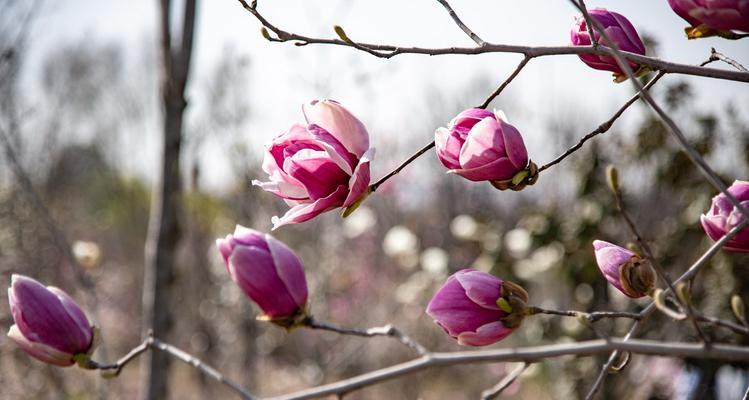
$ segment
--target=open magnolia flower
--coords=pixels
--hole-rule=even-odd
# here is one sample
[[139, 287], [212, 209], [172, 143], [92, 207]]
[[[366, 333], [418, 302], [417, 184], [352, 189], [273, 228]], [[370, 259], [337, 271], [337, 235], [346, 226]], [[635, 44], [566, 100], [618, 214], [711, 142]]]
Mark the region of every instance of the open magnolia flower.
[[685, 28], [688, 38], [693, 39], [717, 35], [731, 38], [735, 35], [734, 31], [749, 32], [749, 0], [668, 0], [669, 4], [675, 13], [688, 22], [691, 26]]
[[[712, 204], [709, 210], [700, 219], [703, 227], [708, 236], [715, 241], [719, 240], [744, 220], [742, 214], [724, 194], [720, 193], [712, 199]], [[730, 240], [725, 243], [723, 249], [727, 251], [738, 252], [749, 252], [749, 227], [746, 227]], [[744, 208], [749, 209], [749, 182], [736, 180], [728, 189], [728, 192], [736, 198]]]
[[505, 281], [487, 273], [471, 269], [464, 269], [449, 277], [447, 281], [434, 296], [427, 307], [427, 313], [449, 335], [457, 340], [460, 345], [477, 346], [488, 345], [502, 340], [519, 327], [526, 314], [525, 304], [528, 300], [528, 295], [522, 287], [509, 281]]
[[273, 217], [273, 229], [288, 224], [304, 222], [324, 212], [341, 207], [346, 208], [354, 206], [367, 195], [370, 178], [370, 162], [374, 156], [374, 149], [369, 147], [369, 135], [363, 124], [338, 102], [331, 100], [315, 100], [302, 106], [307, 125], [295, 124], [286, 132], [273, 139], [267, 146], [262, 167], [270, 180], [264, 183], [254, 179], [253, 184], [284, 199], [291, 207], [283, 217]]
[[449, 169], [448, 173], [454, 173], [472, 181], [488, 181], [500, 190], [510, 189], [519, 191], [527, 185], [532, 185], [537, 180], [537, 169], [535, 164], [529, 161], [527, 152], [520, 132], [508, 122], [506, 116], [500, 111], [491, 112], [480, 108], [473, 108], [461, 112], [445, 127], [438, 128], [435, 133], [435, 144], [437, 156], [445, 167]]

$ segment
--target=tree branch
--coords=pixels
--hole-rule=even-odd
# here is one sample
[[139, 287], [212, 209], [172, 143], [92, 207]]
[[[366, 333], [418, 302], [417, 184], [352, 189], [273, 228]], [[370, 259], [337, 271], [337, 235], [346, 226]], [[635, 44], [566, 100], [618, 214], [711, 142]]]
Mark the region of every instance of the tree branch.
[[469, 28], [464, 24], [446, 0], [437, 0], [447, 11], [457, 26], [467, 35], [479, 46], [484, 46], [485, 42]]
[[364, 337], [384, 336], [394, 338], [420, 355], [424, 355], [429, 353], [427, 349], [403, 333], [392, 325], [388, 325], [381, 327], [375, 327], [366, 329], [346, 328], [337, 326], [324, 322], [318, 321], [310, 316], [304, 321], [304, 326], [311, 329], [323, 330], [335, 332], [344, 335], [350, 335]]
[[511, 372], [504, 377], [498, 384], [482, 392], [481, 396], [481, 400], [492, 400], [496, 398], [519, 377], [530, 365], [530, 364], [526, 362], [515, 368], [515, 369]]
[[477, 108], [485, 109], [490, 103], [492, 101], [504, 90], [521, 71], [525, 66], [533, 57], [525, 56], [521, 61], [513, 72], [493, 93], [489, 95], [481, 105], [477, 106]]
[[705, 359], [734, 360], [746, 360], [749, 356], [749, 347], [723, 344], [714, 344], [709, 347], [694, 343], [664, 342], [645, 340], [625, 340], [618, 337], [607, 340], [602, 339], [580, 342], [516, 348], [442, 353], [431, 353], [420, 358], [377, 370], [337, 382], [272, 398], [272, 400], [296, 400], [316, 398], [350, 392], [385, 381], [405, 376], [429, 368], [475, 363], [516, 362], [533, 362], [566, 355], [589, 356], [617, 350], [640, 354], [677, 357], [691, 357]]

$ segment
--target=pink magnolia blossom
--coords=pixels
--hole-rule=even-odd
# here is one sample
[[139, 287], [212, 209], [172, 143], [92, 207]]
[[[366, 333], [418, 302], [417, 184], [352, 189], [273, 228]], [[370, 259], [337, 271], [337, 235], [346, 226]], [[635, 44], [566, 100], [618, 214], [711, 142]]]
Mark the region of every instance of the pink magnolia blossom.
[[627, 249], [605, 241], [595, 240], [593, 244], [596, 259], [599, 269], [607, 280], [622, 293], [631, 298], [639, 298], [645, 296], [654, 288], [655, 280], [655, 273], [649, 261], [642, 258], [633, 252]]
[[[639, 35], [629, 20], [620, 14], [600, 8], [589, 10], [590, 17], [602, 25], [606, 34], [620, 50], [641, 55], [646, 55], [646, 49]], [[615, 58], [607, 56], [601, 56], [593, 54], [582, 54], [578, 57], [591, 68], [613, 72], [617, 82], [626, 80], [626, 76], [618, 64]], [[571, 31], [571, 43], [576, 46], [588, 46], [592, 44], [590, 37], [590, 30], [584, 17], [580, 15], [576, 19], [575, 23]], [[598, 31], [594, 29], [594, 34], [597, 41], [602, 44], [612, 48], [611, 44], [605, 42]], [[628, 62], [634, 72], [638, 71], [639, 65], [632, 62]]]
[[[684, 19], [694, 28], [701, 30], [711, 30], [727, 32], [735, 30], [738, 31], [749, 32], [749, 0], [667, 0], [674, 12]], [[705, 35], [690, 35], [690, 37], [697, 37]]]
[[512, 179], [517, 173], [527, 168], [529, 161], [527, 152], [522, 137], [517, 129], [508, 123], [503, 113], [499, 112], [492, 112], [478, 108], [472, 108], [462, 112], [453, 119], [446, 128], [442, 126], [435, 131], [435, 143], [437, 156], [445, 167], [449, 169], [448, 173], [454, 173], [472, 181], [503, 181]]
[[94, 332], [91, 324], [82, 310], [71, 297], [57, 287], [46, 287], [34, 279], [20, 275], [12, 275], [12, 282], [8, 292], [10, 307], [14, 322], [7, 335], [23, 350], [36, 359], [49, 364], [61, 366], [69, 366], [75, 363], [74, 356], [81, 354], [88, 354], [92, 349]]
[[[715, 241], [719, 240], [731, 230], [742, 222], [744, 218], [740, 212], [724, 194], [720, 193], [712, 199], [712, 204], [708, 212], [701, 216], [701, 222], [705, 231], [710, 238]], [[733, 238], [725, 243], [723, 249], [734, 252], [749, 252], [749, 228], [744, 228]], [[728, 189], [728, 192], [736, 198], [745, 209], [749, 209], [749, 182], [736, 180]]]
[[[519, 320], [516, 324], [502, 321], [510, 316], [510, 312], [503, 310], [497, 302], [511, 294], [519, 295], [523, 301], [527, 301], [527, 294], [518, 286], [502, 280], [492, 275], [472, 269], [464, 269], [449, 277], [446, 283], [441, 287], [428, 304], [427, 313], [449, 335], [457, 340], [459, 344], [471, 346], [484, 346], [500, 341], [513, 332], [519, 325]], [[510, 289], [514, 289], [512, 294]]]
[[258, 305], [269, 319], [277, 319], [293, 317], [304, 313], [307, 302], [308, 294], [305, 276], [301, 262], [295, 253], [284, 244], [270, 235], [237, 225], [234, 234], [229, 234], [223, 239], [217, 239], [216, 244], [232, 279], [248, 297]]
[[374, 149], [369, 147], [369, 136], [363, 124], [343, 106], [332, 100], [316, 100], [302, 106], [307, 125], [295, 124], [286, 132], [273, 139], [267, 146], [262, 168], [268, 175], [270, 181], [264, 182], [254, 180], [253, 184], [284, 199], [291, 207], [283, 217], [273, 217], [274, 229], [284, 225], [304, 222], [332, 209], [352, 206], [366, 194], [370, 179], [370, 162], [374, 156]]

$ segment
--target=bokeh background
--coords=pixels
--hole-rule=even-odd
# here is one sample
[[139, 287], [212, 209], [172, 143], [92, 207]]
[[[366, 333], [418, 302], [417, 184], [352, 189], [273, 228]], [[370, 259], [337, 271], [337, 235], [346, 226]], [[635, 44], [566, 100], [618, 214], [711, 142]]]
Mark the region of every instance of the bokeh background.
[[[384, 61], [353, 49], [268, 43], [260, 35], [258, 22], [233, 0], [202, 1], [198, 10], [194, 62], [189, 80], [182, 165], [185, 204], [172, 314], [177, 324], [168, 341], [194, 354], [260, 395], [274, 395], [340, 379], [409, 359], [409, 355], [389, 339], [342, 337], [332, 333], [301, 331], [291, 333], [254, 319], [259, 312], [230, 280], [213, 243], [237, 224], [270, 231], [270, 217], [286, 211], [283, 202], [249, 184], [261, 176], [262, 144], [302, 118], [300, 104], [324, 96], [345, 103], [367, 126], [377, 152], [372, 176], [382, 176], [425, 143], [460, 110], [479, 104], [514, 69], [519, 55], [446, 56], [434, 57], [403, 55]], [[302, 225], [283, 227], [273, 234], [296, 250], [305, 263], [315, 317], [342, 325], [366, 327], [393, 323], [432, 350], [462, 350], [424, 314], [426, 302], [451, 272], [470, 266], [523, 284], [536, 305], [559, 309], [637, 311], [643, 304], [611, 290], [595, 267], [591, 243], [596, 238], [625, 244], [631, 238], [615, 211], [603, 171], [609, 163], [620, 168], [627, 206], [672, 278], [678, 275], [710, 245], [697, 222], [715, 193], [644, 105], [635, 103], [611, 130], [542, 175], [537, 184], [521, 192], [504, 192], [447, 175], [431, 151], [388, 182], [347, 220], [332, 211]], [[81, 301], [87, 296], [72, 273], [56, 229], [71, 241], [96, 242], [102, 261], [84, 272], [95, 282], [104, 344], [97, 357], [113, 360], [140, 342], [143, 258], [152, 184], [158, 170], [160, 117], [157, 54], [157, 2], [72, 0], [62, 2], [0, 0], [0, 125], [31, 184], [19, 183], [6, 152], [0, 158], [0, 281], [9, 283], [11, 273], [21, 273], [60, 287]], [[503, 110], [524, 135], [532, 160], [546, 163], [611, 116], [632, 93], [630, 84], [613, 85], [610, 74], [589, 69], [573, 55], [535, 59], [491, 106]], [[436, 1], [307, 1], [259, 2], [263, 14], [283, 29], [312, 36], [333, 37], [332, 25], [341, 25], [356, 41], [438, 47], [471, 44]], [[749, 92], [744, 84], [676, 75], [663, 77], [652, 92], [681, 125], [692, 142], [728, 183], [749, 177]], [[747, 365], [636, 356], [624, 372], [608, 378], [603, 397], [628, 399], [673, 398], [739, 398], [749, 383]], [[140, 387], [137, 362], [130, 364], [118, 379], [103, 381], [95, 372], [48, 367], [29, 358], [4, 337], [0, 338], [0, 397], [26, 399], [136, 398]], [[575, 11], [566, 1], [455, 1], [451, 3], [465, 22], [487, 41], [531, 45], [567, 45]], [[749, 65], [748, 43], [711, 39], [686, 41], [683, 23], [663, 1], [587, 1], [589, 7], [605, 7], [626, 15], [647, 40], [650, 53], [677, 62], [696, 64], [708, 59], [711, 47]], [[437, 369], [382, 384], [345, 396], [354, 399], [473, 399], [515, 367], [511, 363]], [[578, 398], [588, 391], [602, 358], [558, 358], [532, 365], [503, 396], [536, 399]], [[749, 257], [721, 252], [699, 276], [693, 290], [697, 309], [730, 320], [729, 295], [739, 293], [749, 302]], [[591, 339], [595, 335], [573, 319], [539, 316], [527, 319], [520, 329], [496, 348]], [[173, 363], [170, 379], [171, 399], [229, 398], [228, 390], [180, 363]], [[694, 341], [691, 329], [658, 316], [647, 323], [643, 338]], [[0, 329], [6, 331], [12, 323], [7, 302], [0, 302]], [[612, 333], [626, 333], [629, 321], [597, 323]], [[718, 341], [741, 342], [734, 334], [707, 329]], [[40, 212], [39, 201], [51, 212], [49, 218]]]

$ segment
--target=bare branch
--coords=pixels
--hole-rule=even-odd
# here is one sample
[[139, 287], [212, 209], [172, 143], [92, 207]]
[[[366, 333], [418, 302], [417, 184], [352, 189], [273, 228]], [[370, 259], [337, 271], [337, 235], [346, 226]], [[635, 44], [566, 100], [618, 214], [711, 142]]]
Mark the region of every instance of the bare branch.
[[423, 154], [431, 149], [435, 146], [435, 142], [432, 141], [413, 154], [392, 171], [383, 177], [369, 187], [370, 192], [374, 192], [386, 181], [398, 173], [409, 164], [415, 160]]
[[704, 66], [712, 62], [717, 61], [722, 61], [732, 66], [740, 71], [747, 72], [747, 69], [743, 65], [719, 52], [717, 52], [715, 48], [711, 48], [711, 54], [710, 58], [706, 61], [700, 64], [700, 66]]
[[[190, 365], [209, 377], [230, 388], [242, 398], [246, 400], [254, 400], [257, 398], [243, 388], [238, 384], [228, 379], [221, 373], [198, 358], [170, 344], [163, 342], [149, 335], [140, 345], [136, 347], [114, 364], [101, 364], [94, 361], [89, 361], [85, 367], [89, 369], [96, 369], [101, 370], [103, 375], [108, 376], [117, 376], [127, 364], [149, 349], [155, 349], [163, 352], [172, 357], [180, 360]], [[109, 370], [115, 370], [110, 373]]]
[[614, 338], [607, 340], [602, 339], [580, 342], [516, 348], [442, 353], [431, 353], [420, 358], [367, 373], [337, 382], [272, 398], [272, 400], [296, 400], [316, 398], [350, 392], [385, 381], [397, 378], [429, 368], [465, 364], [505, 362], [534, 362], [546, 359], [568, 355], [587, 356], [609, 352], [615, 350], [641, 354], [664, 356], [727, 360], [745, 360], [749, 355], [749, 347], [714, 343], [707, 347], [695, 343], [665, 342], [646, 340], [625, 340], [621, 338]]
[[437, 0], [448, 12], [450, 16], [462, 31], [472, 39], [477, 45], [482, 46], [485, 44], [485, 41], [483, 40], [464, 24], [446, 0]]
[[519, 377], [530, 365], [529, 363], [523, 363], [508, 374], [496, 385], [482, 392], [481, 397], [482, 400], [492, 400], [496, 398]]
[[489, 104], [492, 101], [504, 90], [521, 71], [525, 66], [532, 58], [526, 55], [521, 61], [513, 72], [493, 93], [489, 95], [483, 103], [476, 108], [480, 108], [485, 109]]
[[325, 322], [318, 321], [311, 317], [304, 321], [304, 326], [311, 329], [325, 330], [335, 332], [344, 335], [350, 335], [364, 337], [386, 336], [394, 338], [420, 355], [425, 355], [429, 353], [427, 349], [403, 333], [392, 325], [388, 325], [381, 327], [375, 327], [366, 329], [348, 328], [339, 327]]

